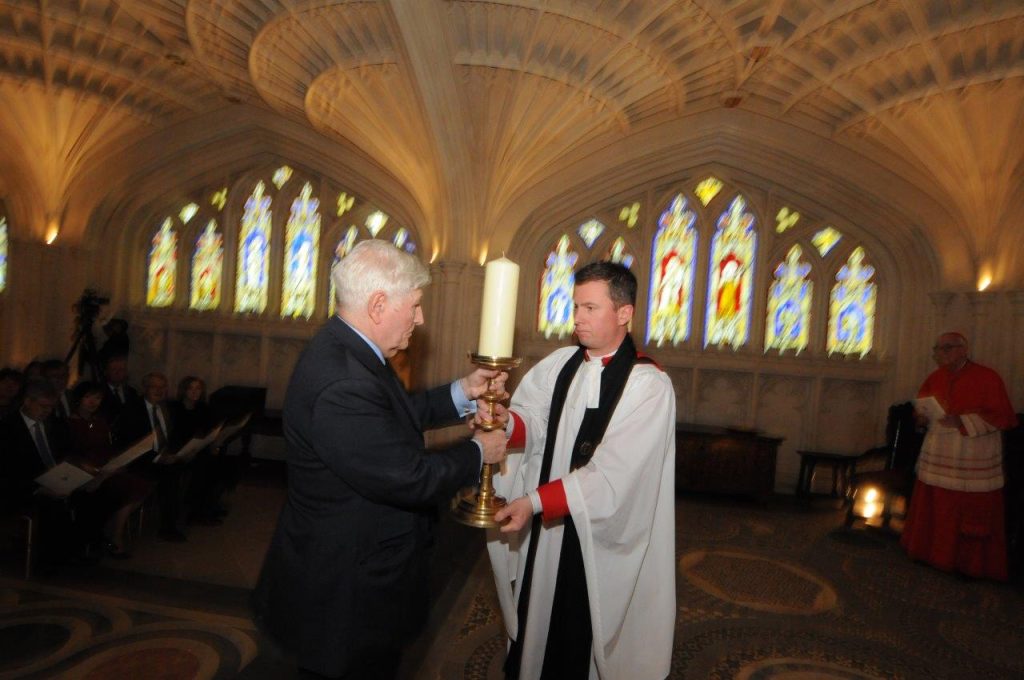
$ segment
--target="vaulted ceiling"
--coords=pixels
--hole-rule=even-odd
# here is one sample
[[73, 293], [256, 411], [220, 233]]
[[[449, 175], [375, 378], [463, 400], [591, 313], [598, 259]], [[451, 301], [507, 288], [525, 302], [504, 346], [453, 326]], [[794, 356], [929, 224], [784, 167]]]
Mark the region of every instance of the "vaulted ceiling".
[[[963, 283], [985, 268], [1006, 286], [1024, 283], [1020, 225], [1024, 215], [1024, 4], [1017, 0], [351, 0], [1, 0], [0, 10], [0, 188], [40, 236], [56, 220], [70, 243], [81, 238], [92, 210], [112, 193], [124, 192], [134, 148], [159, 149], [158, 139], [183, 148], [214, 128], [229, 138], [232, 120], [303, 130], [358, 153], [411, 195], [428, 234], [447, 253], [466, 257], [500, 238], [492, 231], [524, 212], [524, 197], [637, 164], [653, 145], [684, 144], [688, 129], [749, 140], [751, 148], [793, 150], [805, 166], [852, 184], [872, 173], [878, 188], [909, 186], [917, 192], [889, 199], [911, 228], [925, 231], [949, 281]], [[214, 144], [184, 155], [216, 154]], [[600, 157], [602, 168], [579, 171]], [[185, 156], [167, 148], [168, 160]]]

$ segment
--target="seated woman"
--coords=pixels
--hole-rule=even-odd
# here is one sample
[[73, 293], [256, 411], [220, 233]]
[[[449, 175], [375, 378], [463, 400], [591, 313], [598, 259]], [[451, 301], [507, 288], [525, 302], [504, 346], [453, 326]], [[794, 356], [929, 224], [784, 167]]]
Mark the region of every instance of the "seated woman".
[[[72, 392], [73, 412], [68, 421], [70, 436], [70, 456], [77, 465], [95, 475], [115, 454], [108, 425], [99, 413], [104, 396], [104, 387], [97, 382], [85, 381], [76, 386]], [[150, 482], [122, 468], [106, 479], [92, 494], [97, 513], [104, 523], [103, 532], [109, 554], [116, 558], [123, 559], [131, 556], [125, 548], [125, 534], [128, 518], [141, 505], [152, 490]]]
[[[226, 486], [227, 473], [225, 459], [207, 447], [198, 454], [191, 464], [191, 476], [187, 490], [188, 518], [191, 523], [214, 525], [221, 524], [220, 517], [223, 513], [219, 502]], [[168, 403], [174, 425], [171, 448], [179, 448], [193, 438], [207, 435], [216, 424], [216, 418], [206, 399], [206, 386], [203, 380], [195, 376], [187, 376], [178, 383], [177, 400]]]

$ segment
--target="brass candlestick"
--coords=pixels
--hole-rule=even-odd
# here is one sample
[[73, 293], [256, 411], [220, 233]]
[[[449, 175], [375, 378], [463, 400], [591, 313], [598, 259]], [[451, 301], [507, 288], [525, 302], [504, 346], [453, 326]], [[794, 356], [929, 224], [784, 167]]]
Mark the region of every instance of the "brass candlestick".
[[[500, 525], [494, 520], [495, 513], [506, 505], [506, 500], [495, 493], [492, 480], [493, 468], [492, 464], [484, 464], [481, 471], [480, 482], [478, 489], [465, 492], [453, 499], [451, 506], [452, 513], [455, 519], [465, 525], [481, 528], [495, 528]], [[478, 366], [505, 371], [518, 366], [521, 362], [521, 358], [505, 357], [491, 357], [470, 353], [471, 362]], [[493, 381], [489, 379], [487, 390], [481, 397], [488, 405], [488, 416], [480, 426], [484, 431], [491, 431], [502, 426], [494, 420], [494, 405], [501, 400], [501, 396], [493, 390]]]

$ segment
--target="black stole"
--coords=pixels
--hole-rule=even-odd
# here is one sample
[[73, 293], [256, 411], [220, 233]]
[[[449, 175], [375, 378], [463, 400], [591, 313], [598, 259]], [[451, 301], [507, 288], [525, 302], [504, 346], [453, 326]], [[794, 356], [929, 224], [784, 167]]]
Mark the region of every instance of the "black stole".
[[[582, 669], [583, 677], [587, 677], [592, 633], [589, 612], [589, 603], [579, 541], [570, 515], [564, 518], [563, 540], [552, 612], [552, 621], [545, 653], [542, 677], [565, 677], [569, 666]], [[634, 365], [638, 360], [636, 348], [628, 333], [602, 372], [598, 407], [586, 410], [572, 450], [570, 468], [574, 470], [586, 464], [592, 457], [603, 437]], [[507, 680], [517, 680], [519, 676], [535, 559], [542, 518], [539, 514], [533, 517], [523, 581], [517, 606], [518, 624], [517, 636], [510, 646], [504, 668]], [[555, 383], [549, 416], [546, 440], [538, 486], [549, 482], [558, 428], [570, 385], [584, 359], [585, 350], [581, 346], [564, 365]], [[555, 659], [568, 654], [573, 659]]]

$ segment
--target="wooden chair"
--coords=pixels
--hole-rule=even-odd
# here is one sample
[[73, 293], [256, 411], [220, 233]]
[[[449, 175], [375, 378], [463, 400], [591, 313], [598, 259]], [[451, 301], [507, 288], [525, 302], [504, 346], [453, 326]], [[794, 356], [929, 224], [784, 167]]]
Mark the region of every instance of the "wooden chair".
[[883, 526], [887, 528], [893, 515], [894, 501], [902, 496], [908, 506], [916, 478], [915, 467], [924, 436], [917, 431], [912, 402], [890, 406], [886, 427], [887, 441], [885, 445], [869, 449], [854, 462], [853, 471], [849, 479], [849, 504], [845, 522], [846, 527], [851, 527], [859, 516], [855, 512], [858, 496], [869, 488], [877, 489], [882, 495], [882, 514]]

